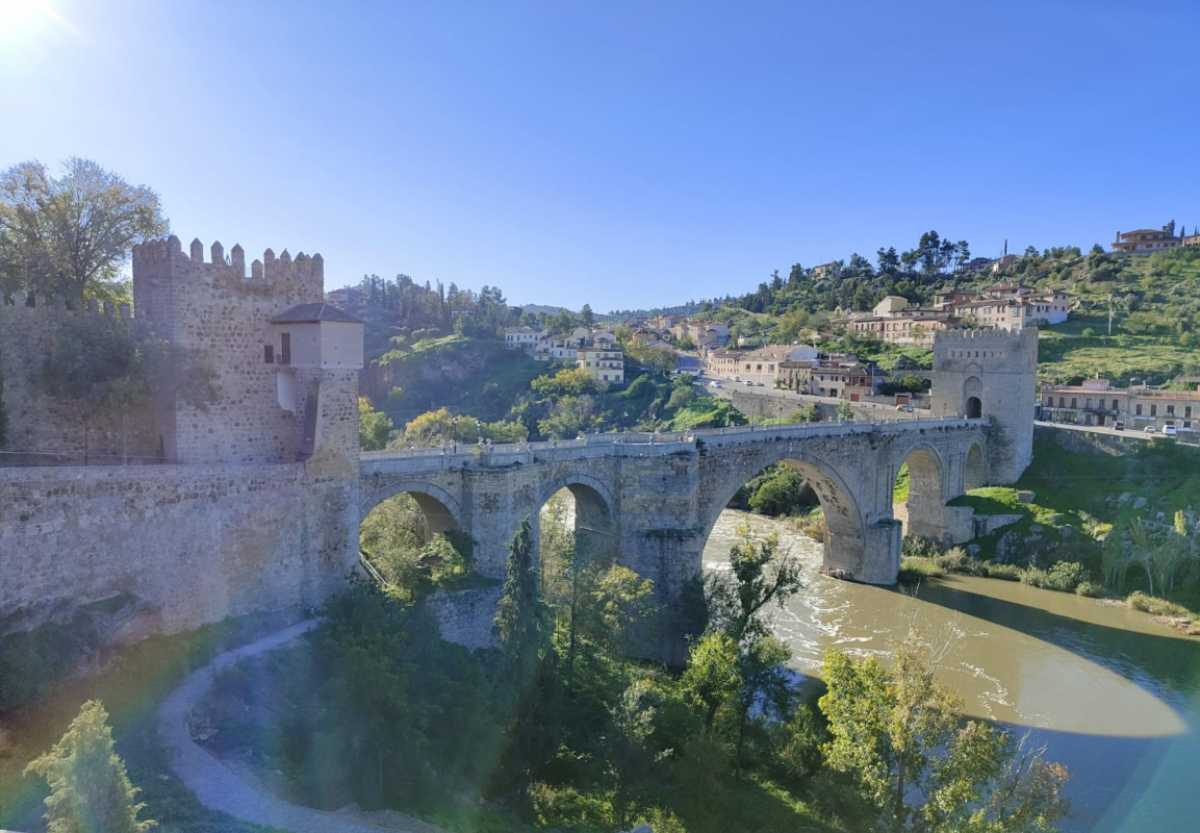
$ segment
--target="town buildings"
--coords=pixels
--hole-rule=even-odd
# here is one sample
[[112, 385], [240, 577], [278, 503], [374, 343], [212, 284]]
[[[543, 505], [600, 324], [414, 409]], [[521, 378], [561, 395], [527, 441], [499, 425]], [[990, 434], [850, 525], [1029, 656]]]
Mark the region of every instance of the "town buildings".
[[1132, 254], [1148, 254], [1181, 246], [1200, 246], [1200, 227], [1194, 228], [1191, 235], [1186, 234], [1185, 229], [1181, 227], [1179, 235], [1175, 235], [1175, 221], [1172, 220], [1160, 229], [1139, 229], [1128, 232], [1117, 232], [1111, 247], [1114, 252]]
[[709, 350], [705, 356], [705, 372], [711, 376], [771, 387], [775, 387], [781, 376], [781, 365], [785, 362], [814, 363], [818, 358], [818, 351], [813, 347], [798, 345], [771, 345], [754, 350], [746, 351], [724, 350]]
[[587, 371], [592, 378], [604, 385], [623, 384], [624, 380], [624, 355], [621, 350], [595, 347], [580, 349], [577, 353], [577, 363], [579, 367]]
[[615, 334], [608, 330], [577, 327], [567, 334], [556, 338], [544, 330], [524, 326], [505, 329], [504, 338], [506, 348], [523, 350], [539, 360], [572, 363], [588, 372], [594, 379], [606, 385], [624, 383], [624, 353], [617, 345]]
[[1112, 386], [1108, 379], [1085, 380], [1081, 385], [1044, 385], [1041, 391], [1040, 414], [1044, 421], [1082, 425], [1111, 426], [1120, 421], [1126, 428], [1161, 431], [1167, 425], [1183, 431], [1200, 430], [1200, 389], [1176, 390], [1143, 386], [1120, 388]]
[[779, 386], [798, 393], [859, 401], [875, 394], [879, 384], [885, 377], [877, 372], [873, 366], [859, 362], [855, 357], [833, 355], [810, 362], [785, 361], [781, 363]]
[[959, 289], [937, 294], [932, 308], [917, 308], [900, 296], [887, 296], [868, 314], [851, 314], [847, 319], [847, 328], [852, 334], [901, 345], [931, 346], [936, 333], [968, 325], [1014, 331], [1033, 326], [1057, 324], [1067, 320], [1070, 313], [1070, 296], [1060, 290], [1038, 291], [1024, 286], [999, 284], [979, 292]]

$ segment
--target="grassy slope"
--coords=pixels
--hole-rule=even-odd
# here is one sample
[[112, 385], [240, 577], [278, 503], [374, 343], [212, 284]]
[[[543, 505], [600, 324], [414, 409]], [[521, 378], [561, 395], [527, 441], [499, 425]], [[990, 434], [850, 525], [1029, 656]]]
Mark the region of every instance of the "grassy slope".
[[[1200, 451], [1164, 441], [1139, 445], [1134, 452], [1121, 455], [1070, 453], [1052, 440], [1039, 436], [1035, 443], [1033, 463], [1014, 487], [987, 487], [951, 501], [951, 505], [973, 506], [979, 514], [1023, 514], [1021, 521], [977, 540], [981, 557], [994, 558], [1000, 538], [1013, 532], [1025, 538], [1042, 526], [1038, 561], [1078, 560], [1096, 570], [1100, 550], [1094, 536], [1106, 534], [1111, 525], [1161, 513], [1168, 519], [1179, 509], [1200, 509]], [[1170, 599], [1200, 613], [1200, 587], [1172, 593]], [[1025, 505], [1016, 498], [1020, 489], [1034, 491], [1034, 502]], [[1139, 589], [1140, 575], [1130, 570], [1128, 591]], [[1135, 508], [1139, 499], [1146, 501], [1141, 507]]]
[[[1088, 256], [1041, 258], [1035, 266], [1003, 276], [1043, 289], [1060, 288], [1072, 294], [1078, 304], [1069, 322], [1043, 330], [1038, 374], [1047, 381], [1072, 381], [1098, 374], [1124, 382], [1134, 378], [1160, 382], [1197, 364], [1193, 327], [1200, 325], [1200, 249], [1177, 250], [1148, 257], [1136, 256], [1093, 258]], [[1114, 310], [1112, 336], [1107, 335], [1110, 296]]]

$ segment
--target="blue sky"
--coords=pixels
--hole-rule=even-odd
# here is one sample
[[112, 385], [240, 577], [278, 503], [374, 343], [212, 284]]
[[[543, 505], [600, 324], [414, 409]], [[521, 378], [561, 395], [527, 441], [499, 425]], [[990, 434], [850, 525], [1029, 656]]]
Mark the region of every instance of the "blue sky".
[[626, 309], [740, 292], [796, 261], [810, 265], [887, 245], [909, 247], [928, 228], [970, 242], [976, 254], [995, 255], [1007, 237], [1013, 247], [1108, 243], [1116, 230], [1166, 223], [1200, 224], [1200, 4], [1191, 2], [885, 3], [475, 3], [369, 4], [14, 1], [28, 6], [13, 18], [13, 0], [0, 0], [0, 166], [35, 157], [53, 165], [70, 155], [86, 156], [160, 192], [175, 232], [183, 238], [324, 254], [328, 288], [356, 281], [365, 272], [502, 287], [511, 301]]

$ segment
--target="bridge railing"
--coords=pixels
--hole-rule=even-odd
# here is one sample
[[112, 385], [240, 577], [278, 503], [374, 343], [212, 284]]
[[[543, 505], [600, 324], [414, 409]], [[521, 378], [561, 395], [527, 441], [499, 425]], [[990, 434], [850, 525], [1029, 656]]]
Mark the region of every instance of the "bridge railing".
[[843, 436], [881, 431], [895, 433], [934, 429], [955, 429], [981, 426], [985, 420], [961, 418], [926, 418], [928, 419], [801, 423], [789, 425], [742, 426], [702, 429], [680, 432], [615, 432], [587, 435], [575, 439], [497, 444], [448, 443], [438, 447], [387, 450], [361, 453], [363, 462], [405, 459], [439, 459], [449, 463], [453, 461], [488, 460], [497, 463], [514, 462], [535, 453], [554, 455], [567, 451], [588, 449], [638, 451], [640, 447], [660, 454], [692, 447], [699, 441], [722, 444], [755, 439], [765, 435], [791, 437], [810, 435]]

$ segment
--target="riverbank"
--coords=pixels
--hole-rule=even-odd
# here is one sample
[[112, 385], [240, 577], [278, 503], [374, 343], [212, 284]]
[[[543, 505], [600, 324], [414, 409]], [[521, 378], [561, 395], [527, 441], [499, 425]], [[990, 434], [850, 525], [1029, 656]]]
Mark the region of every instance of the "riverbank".
[[1072, 833], [1158, 833], [1163, 830], [1188, 829], [1194, 816], [1193, 791], [1179, 782], [1200, 766], [1200, 641], [1180, 634], [1127, 605], [1034, 587], [1028, 584], [953, 573], [908, 587], [884, 588], [839, 581], [820, 575], [822, 545], [795, 533], [792, 521], [729, 511], [721, 516], [705, 554], [705, 567], [722, 570], [729, 542], [740, 524], [748, 523], [756, 535], [779, 534], [782, 544], [803, 559], [805, 589], [774, 615], [774, 629], [793, 651], [792, 668], [808, 677], [819, 677], [822, 653], [830, 646], [888, 661], [906, 635], [916, 634], [930, 647], [936, 679], [963, 698], [967, 714], [1007, 727], [1030, 744], [1046, 746], [1049, 759], [1062, 761], [1072, 773], [1066, 790], [1074, 808], [1061, 827]]

